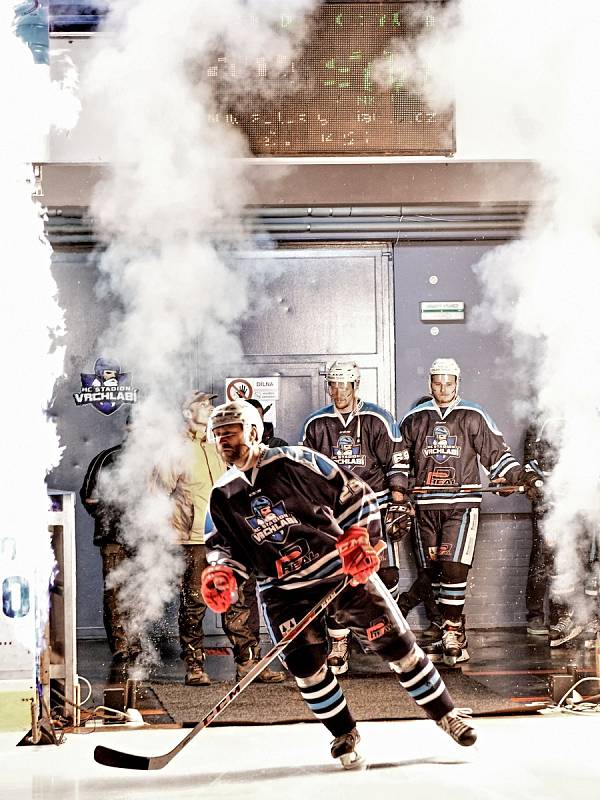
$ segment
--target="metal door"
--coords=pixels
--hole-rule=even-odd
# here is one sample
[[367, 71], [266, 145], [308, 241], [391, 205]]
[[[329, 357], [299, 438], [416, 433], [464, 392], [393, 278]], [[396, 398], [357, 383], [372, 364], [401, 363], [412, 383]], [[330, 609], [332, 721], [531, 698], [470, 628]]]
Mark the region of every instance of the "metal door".
[[[246, 318], [240, 332], [246, 361], [232, 368], [236, 374], [215, 377], [213, 390], [223, 393], [225, 377], [279, 377], [280, 395], [277, 404], [276, 434], [292, 444], [297, 444], [303, 421], [310, 412], [328, 403], [324, 378], [326, 365], [334, 360], [356, 360], [361, 369], [360, 397], [381, 404], [395, 415], [394, 327], [391, 253], [381, 246], [361, 247], [299, 248], [246, 254], [241, 257], [256, 274], [264, 276], [264, 292], [252, 314]], [[208, 613], [205, 623], [206, 633], [221, 633], [220, 620]]]
[[[246, 254], [241, 257], [253, 271], [264, 276], [264, 289], [260, 299], [240, 329], [245, 362], [232, 368], [246, 377], [276, 376], [280, 377], [281, 395], [277, 403], [277, 434], [291, 443], [296, 444], [302, 422], [311, 411], [329, 402], [323, 378], [327, 363], [336, 360], [357, 360], [362, 372], [361, 397], [377, 403], [395, 413], [394, 346], [394, 323], [391, 255], [387, 248], [359, 246], [355, 247], [299, 248]], [[214, 390], [224, 391], [220, 376], [215, 381]]]

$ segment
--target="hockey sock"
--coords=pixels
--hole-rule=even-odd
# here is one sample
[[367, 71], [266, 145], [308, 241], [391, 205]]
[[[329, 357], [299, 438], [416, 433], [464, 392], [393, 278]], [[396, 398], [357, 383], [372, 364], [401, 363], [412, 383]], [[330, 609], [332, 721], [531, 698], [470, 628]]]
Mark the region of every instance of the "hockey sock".
[[456, 582], [441, 581], [438, 600], [438, 605], [442, 618], [459, 624], [461, 620], [461, 615], [464, 607], [467, 583], [466, 581]]
[[[320, 673], [307, 679], [295, 678], [302, 696], [314, 716], [324, 724], [334, 737], [340, 736], [352, 730], [355, 726], [355, 721], [347, 706], [345, 697], [335, 675], [327, 668], [322, 678]], [[312, 683], [312, 677], [317, 677], [318, 682]]]
[[413, 649], [406, 657], [394, 662], [390, 662], [391, 669], [398, 674], [400, 683], [403, 687], [430, 718], [437, 721], [455, 707], [440, 674], [428, 657], [418, 645], [414, 645]]

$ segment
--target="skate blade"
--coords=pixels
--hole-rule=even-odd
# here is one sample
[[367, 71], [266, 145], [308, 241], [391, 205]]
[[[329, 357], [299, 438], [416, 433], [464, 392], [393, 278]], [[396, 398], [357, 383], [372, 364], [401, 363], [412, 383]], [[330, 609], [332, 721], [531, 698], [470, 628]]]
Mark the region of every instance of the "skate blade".
[[354, 750], [353, 752], [341, 755], [339, 758], [340, 762], [345, 770], [359, 769], [365, 767], [365, 762], [363, 758]]
[[453, 667], [460, 663], [467, 662], [470, 658], [467, 650], [464, 648], [459, 656], [451, 656], [443, 655], [443, 663], [447, 666]]
[[329, 667], [333, 675], [342, 675], [347, 673], [348, 671], [348, 664], [343, 665], [345, 666], [331, 666]]
[[553, 640], [550, 641], [550, 647], [558, 647], [568, 643], [572, 641], [578, 637], [583, 631], [585, 626], [575, 626], [575, 628], [566, 636], [561, 639]]

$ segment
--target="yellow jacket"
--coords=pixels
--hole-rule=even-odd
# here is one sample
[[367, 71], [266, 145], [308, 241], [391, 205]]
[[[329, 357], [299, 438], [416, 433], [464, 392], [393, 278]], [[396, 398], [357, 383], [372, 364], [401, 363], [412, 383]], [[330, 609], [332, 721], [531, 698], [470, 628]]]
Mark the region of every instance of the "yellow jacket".
[[226, 470], [226, 465], [217, 452], [215, 444], [207, 442], [205, 434], [188, 432], [187, 437], [185, 460], [186, 468], [178, 474], [172, 473], [170, 477], [161, 476], [173, 500], [173, 513], [172, 522], [179, 544], [204, 544], [204, 525], [210, 492], [215, 482]]

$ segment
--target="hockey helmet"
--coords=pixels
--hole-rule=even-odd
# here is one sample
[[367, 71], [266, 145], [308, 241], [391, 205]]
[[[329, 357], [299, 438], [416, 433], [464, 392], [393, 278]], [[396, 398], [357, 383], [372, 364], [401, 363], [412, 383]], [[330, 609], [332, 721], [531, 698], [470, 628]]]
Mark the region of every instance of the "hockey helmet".
[[254, 406], [243, 400], [237, 400], [217, 406], [213, 411], [209, 419], [209, 426], [210, 430], [215, 431], [219, 428], [227, 425], [238, 424], [242, 425], [245, 444], [250, 447], [253, 443], [250, 437], [252, 427], [256, 428], [257, 436], [256, 442], [261, 442], [264, 431], [264, 425], [259, 412]]
[[94, 372], [97, 378], [102, 379], [104, 371], [112, 371], [118, 374], [121, 372], [120, 365], [116, 360], [102, 357], [100, 357], [95, 361], [94, 368]]
[[358, 386], [360, 379], [360, 369], [357, 363], [353, 361], [346, 362], [334, 361], [328, 368], [326, 376], [326, 382], [329, 383], [337, 382], [342, 383], [353, 383]]
[[457, 362], [451, 358], [437, 358], [432, 364], [429, 371], [429, 388], [432, 392], [432, 387], [431, 378], [435, 375], [450, 375], [456, 378], [456, 397], [458, 394], [458, 389], [461, 371]]

